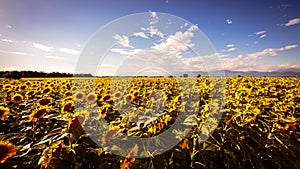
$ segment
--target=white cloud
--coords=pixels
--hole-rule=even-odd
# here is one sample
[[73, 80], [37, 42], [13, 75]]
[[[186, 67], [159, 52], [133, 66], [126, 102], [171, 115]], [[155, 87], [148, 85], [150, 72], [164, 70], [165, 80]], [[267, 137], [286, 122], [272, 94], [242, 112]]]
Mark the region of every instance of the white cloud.
[[263, 38], [267, 36], [266, 34], [263, 34], [259, 36], [259, 38]]
[[232, 52], [238, 49], [234, 47], [236, 45], [232, 44], [228, 44], [226, 45], [227, 49], [222, 50], [221, 52]]
[[13, 27], [11, 25], [7, 25], [7, 28], [11, 29]]
[[38, 49], [48, 52], [50, 52], [52, 48], [53, 47], [51, 47], [37, 43], [34, 43], [33, 41], [33, 47], [37, 48]]
[[228, 25], [229, 23], [229, 25], [233, 23], [234, 22], [230, 19], [227, 19], [226, 21]]
[[156, 12], [151, 12], [150, 10], [150, 17], [151, 15], [150, 21], [150, 25], [154, 25], [158, 23], [158, 20], [159, 18]]
[[13, 41], [9, 39], [1, 39], [1, 41], [6, 42], [12, 43]]
[[124, 47], [133, 48], [129, 43], [130, 43], [129, 39], [130, 38], [124, 35], [118, 35], [118, 34], [112, 37], [116, 40], [118, 41], [116, 42], [120, 44]]
[[60, 48], [60, 52], [61, 51], [68, 54], [73, 55], [79, 55], [80, 52], [79, 51], [66, 48]]
[[0, 70], [5, 71], [11, 71], [15, 70], [22, 71], [24, 70], [25, 71], [29, 70], [36, 71], [50, 72], [57, 71], [61, 72], [74, 73], [74, 68], [69, 67], [55, 66], [45, 66], [35, 65], [28, 64], [24, 65], [17, 65], [5, 66], [1, 66]]
[[237, 49], [233, 47], [231, 48], [230, 48], [226, 51], [231, 52], [236, 50]]
[[10, 52], [8, 53], [19, 55], [29, 55], [23, 52]]
[[137, 37], [139, 37], [147, 39], [150, 38], [143, 32], [135, 32], [133, 35]]
[[234, 47], [234, 44], [229, 44], [228, 43], [227, 48], [231, 48]]
[[158, 29], [153, 26], [151, 26], [148, 28], [146, 29], [148, 30], [151, 37], [156, 36], [161, 37], [159, 38], [164, 38], [164, 37], [163, 33], [158, 30]]
[[271, 48], [265, 49], [262, 51], [257, 52], [248, 54], [246, 55], [250, 58], [260, 58], [270, 56], [276, 56], [278, 53], [279, 52], [287, 50], [290, 50], [298, 47], [298, 45], [289, 45], [279, 48]]
[[133, 52], [124, 49], [118, 48], [112, 48], [111, 51], [112, 52], [118, 53], [122, 55], [129, 55]]
[[266, 33], [266, 31], [265, 30], [261, 31], [255, 32], [256, 35], [261, 35]]
[[197, 30], [199, 28], [195, 25], [190, 26], [187, 31], [183, 32], [177, 32], [173, 35], [171, 35], [164, 41], [159, 44], [155, 44], [152, 48], [156, 50], [165, 51], [166, 51], [173, 54], [175, 56], [180, 57], [182, 51], [185, 51], [194, 46], [191, 39], [194, 35], [193, 31]]
[[287, 27], [288, 26], [290, 26], [295, 25], [300, 23], [300, 18], [295, 18], [290, 20], [289, 19], [288, 23], [284, 24], [283, 25]]
[[53, 59], [61, 60], [65, 60], [65, 58], [56, 56], [45, 56], [46, 58]]

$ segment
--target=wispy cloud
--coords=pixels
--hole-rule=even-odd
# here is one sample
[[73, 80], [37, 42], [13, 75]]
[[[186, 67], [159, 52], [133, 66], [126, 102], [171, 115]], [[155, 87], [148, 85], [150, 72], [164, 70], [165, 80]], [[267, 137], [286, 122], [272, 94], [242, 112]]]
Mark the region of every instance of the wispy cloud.
[[287, 23], [283, 24], [283, 26], [287, 26], [286, 27], [298, 24], [300, 23], [300, 18], [296, 18], [289, 20]]
[[7, 25], [7, 28], [11, 29], [13, 27], [11, 25]]
[[59, 50], [62, 52], [72, 55], [79, 55], [80, 52], [79, 51], [66, 48], [60, 48]]
[[233, 23], [234, 22], [230, 19], [227, 19], [226, 21], [228, 25], [229, 23], [229, 25]]
[[234, 47], [234, 44], [229, 44], [228, 43], [227, 48], [231, 48]]
[[260, 58], [270, 56], [275, 56], [279, 53], [277, 52], [280, 52], [293, 49], [298, 47], [298, 45], [289, 45], [279, 48], [271, 48], [265, 49], [262, 51], [257, 52], [253, 53], [250, 53], [246, 55], [250, 58]]
[[61, 60], [65, 60], [65, 58], [56, 56], [45, 56], [45, 58], [54, 59]]
[[13, 43], [13, 40], [7, 39], [1, 39], [1, 41], [6, 42]]
[[224, 49], [220, 51], [223, 52], [232, 52], [238, 49], [234, 47], [236, 46], [233, 44], [228, 44], [226, 45], [227, 49]]
[[47, 46], [42, 44], [37, 43], [33, 43], [33, 47], [34, 47], [38, 49], [48, 52], [50, 52], [52, 48], [52, 47]]
[[254, 33], [259, 36], [265, 34], [267, 32], [265, 30], [256, 32]]

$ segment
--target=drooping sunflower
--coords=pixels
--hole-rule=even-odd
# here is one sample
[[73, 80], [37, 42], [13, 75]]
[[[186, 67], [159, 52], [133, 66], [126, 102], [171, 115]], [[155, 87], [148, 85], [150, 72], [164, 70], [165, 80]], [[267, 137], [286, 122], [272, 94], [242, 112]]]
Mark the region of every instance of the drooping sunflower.
[[23, 98], [24, 97], [20, 94], [15, 94], [12, 98], [12, 102], [14, 103], [18, 103], [22, 102]]
[[38, 100], [37, 103], [42, 106], [45, 106], [53, 102], [51, 101], [54, 100], [50, 97], [46, 98], [43, 98]]
[[76, 128], [82, 124], [83, 124], [86, 118], [85, 114], [80, 114], [78, 115], [79, 114], [75, 115], [71, 118], [69, 119], [68, 124], [68, 130], [71, 130]]
[[31, 97], [35, 94], [35, 91], [33, 90], [31, 90], [29, 91], [24, 95], [28, 98]]
[[105, 95], [101, 98], [102, 103], [103, 102], [110, 101], [112, 98], [113, 97], [109, 94]]
[[71, 100], [68, 101], [64, 104], [62, 109], [62, 113], [67, 112], [71, 112], [69, 113], [73, 112], [74, 108], [74, 102]]
[[30, 114], [29, 119], [34, 122], [38, 120], [40, 118], [47, 114], [49, 110], [49, 107], [48, 106], [45, 106], [41, 107], [32, 113]]
[[0, 107], [0, 120], [4, 119], [5, 115], [6, 117], [9, 112], [9, 108], [1, 106]]
[[18, 147], [8, 142], [0, 141], [0, 164], [4, 163], [6, 160], [8, 158], [16, 154], [16, 152], [18, 148]]
[[57, 142], [52, 145], [50, 149], [50, 153], [44, 158], [42, 163], [40, 164], [45, 168], [56, 168], [55, 165], [55, 163], [53, 163], [53, 160], [55, 160], [55, 158], [58, 158], [64, 147], [65, 146], [62, 140], [61, 140]]
[[105, 105], [98, 108], [99, 116], [99, 117], [104, 118], [106, 117], [107, 112], [109, 108], [109, 105]]

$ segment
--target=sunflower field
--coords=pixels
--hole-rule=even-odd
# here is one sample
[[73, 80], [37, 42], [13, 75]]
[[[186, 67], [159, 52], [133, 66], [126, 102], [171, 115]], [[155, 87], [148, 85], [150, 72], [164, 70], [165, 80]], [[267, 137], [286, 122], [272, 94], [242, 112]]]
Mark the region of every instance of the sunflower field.
[[[0, 168], [64, 168], [134, 169], [219, 168], [299, 168], [300, 144], [300, 82], [298, 77], [270, 78], [272, 77], [259, 78], [249, 77], [225, 78], [224, 88], [220, 87], [218, 93], [214, 90], [216, 86], [222, 86], [221, 80], [204, 77], [194, 78], [165, 78], [161, 77], [129, 78], [122, 78], [23, 78], [18, 80], [6, 79], [0, 79]], [[178, 144], [160, 153], [156, 149], [146, 148], [150, 145], [163, 148], [168, 142], [164, 143], [153, 138], [170, 130]], [[129, 138], [144, 138], [147, 144], [143, 146], [125, 141]], [[183, 117], [179, 125], [185, 128], [171, 128]], [[122, 152], [126, 155], [121, 155], [115, 152]]]

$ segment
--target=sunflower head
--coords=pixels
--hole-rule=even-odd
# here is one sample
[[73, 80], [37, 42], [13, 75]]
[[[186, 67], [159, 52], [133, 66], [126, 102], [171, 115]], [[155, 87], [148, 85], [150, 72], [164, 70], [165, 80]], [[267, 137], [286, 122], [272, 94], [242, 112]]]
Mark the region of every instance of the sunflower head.
[[1, 106], [0, 107], [0, 120], [4, 119], [5, 115], [6, 117], [9, 112], [9, 108]]
[[118, 91], [114, 93], [114, 98], [116, 99], [120, 99], [122, 97], [122, 93]]
[[12, 86], [8, 84], [7, 84], [3, 86], [2, 90], [4, 91], [8, 91], [12, 89]]
[[78, 114], [80, 115], [75, 115], [70, 119], [69, 120], [68, 125], [68, 129], [71, 130], [76, 128], [82, 124], [85, 120], [86, 117], [85, 114]]
[[88, 94], [86, 98], [87, 102], [92, 103], [94, 103], [97, 99], [97, 98], [96, 94], [92, 93]]
[[105, 118], [109, 108], [109, 105], [105, 105], [103, 106], [98, 108], [99, 115], [101, 118]]
[[8, 142], [0, 141], [0, 164], [4, 163], [6, 160], [8, 158], [16, 154], [16, 152], [18, 148], [19, 147], [15, 146], [12, 144]]
[[22, 102], [23, 98], [23, 96], [19, 94], [15, 94], [12, 98], [12, 102], [17, 103], [18, 103]]
[[29, 117], [30, 120], [34, 122], [38, 120], [38, 119], [42, 117], [48, 113], [49, 109], [47, 106], [42, 106], [44, 107], [41, 107], [32, 113]]
[[73, 112], [74, 108], [74, 102], [70, 100], [68, 101], [64, 104], [64, 105], [62, 109], [62, 112], [71, 112], [69, 113]]
[[109, 94], [105, 95], [104, 95], [101, 100], [102, 101], [104, 102], [109, 101], [112, 99], [112, 96]]
[[31, 90], [29, 91], [24, 95], [28, 98], [31, 97], [35, 94], [35, 91], [33, 90]]
[[52, 100], [54, 100], [50, 97], [46, 98], [39, 99], [38, 101], [37, 101], [39, 105], [44, 106], [48, 105], [48, 104], [52, 103]]
[[43, 95], [49, 94], [52, 90], [52, 88], [48, 87], [46, 87], [42, 92]]
[[133, 101], [134, 97], [132, 94], [128, 94], [125, 98], [125, 102], [127, 103], [131, 103]]
[[76, 92], [74, 96], [74, 99], [80, 101], [84, 100], [85, 98], [85, 94], [81, 92]]

